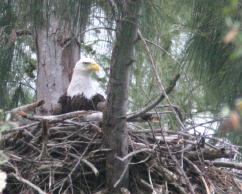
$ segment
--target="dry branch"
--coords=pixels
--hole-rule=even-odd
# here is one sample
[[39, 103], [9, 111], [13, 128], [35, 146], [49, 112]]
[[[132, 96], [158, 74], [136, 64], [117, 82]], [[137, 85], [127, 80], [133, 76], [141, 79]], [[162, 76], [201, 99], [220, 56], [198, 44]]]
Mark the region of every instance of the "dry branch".
[[182, 129], [185, 129], [185, 127], [180, 118], [178, 113], [177, 113], [175, 108], [173, 107], [171, 102], [166, 92], [164, 85], [163, 85], [160, 77], [157, 70], [157, 66], [151, 53], [150, 50], [149, 46], [148, 46], [146, 41], [143, 35], [139, 29], [138, 31], [138, 35], [143, 44], [148, 57], [149, 57], [150, 63], [151, 61], [151, 66], [156, 79], [159, 85], [158, 85], [160, 90], [162, 91], [164, 95], [167, 100], [169, 105], [170, 105], [171, 109], [176, 117], [176, 118]]
[[207, 163], [215, 166], [218, 167], [230, 168], [235, 169], [242, 170], [242, 163], [233, 162], [223, 161], [210, 161]]
[[36, 108], [37, 107], [38, 107], [44, 104], [45, 103], [44, 100], [41, 100], [30, 104], [19, 107], [11, 110], [10, 113], [17, 114], [19, 112], [27, 112]]
[[47, 120], [43, 120], [41, 121], [42, 133], [42, 150], [40, 156], [40, 160], [45, 159], [43, 158], [47, 158], [49, 157], [48, 152], [47, 146], [48, 140], [48, 122]]
[[[105, 163], [107, 154], [113, 150], [105, 149], [103, 138], [105, 134], [102, 133], [102, 112], [97, 112], [79, 111], [61, 115], [47, 116], [33, 115], [18, 111], [17, 115], [21, 115], [30, 122], [20, 127], [11, 129], [2, 133], [6, 134], [2, 140], [1, 145], [9, 159], [6, 164], [1, 165], [1, 169], [14, 176], [7, 185], [7, 189], [12, 193], [18, 193], [21, 186], [28, 185], [28, 192], [67, 193], [93, 193], [105, 190], [104, 182], [106, 173], [105, 170]], [[128, 161], [125, 170], [129, 167], [130, 171], [130, 187], [127, 189], [132, 193], [140, 193], [141, 189], [146, 193], [158, 192], [162, 190], [171, 193], [211, 193], [215, 192], [217, 188], [211, 185], [219, 185], [225, 192], [227, 188], [232, 188], [235, 194], [241, 192], [237, 185], [242, 184], [242, 179], [235, 182], [231, 175], [230, 169], [242, 170], [241, 164], [234, 162], [215, 162], [214, 159], [227, 158], [234, 158], [238, 153], [239, 147], [215, 137], [202, 136], [205, 140], [204, 148], [200, 146], [200, 136], [180, 131], [162, 130], [161, 128], [147, 129], [142, 124], [129, 122], [128, 126], [129, 136], [129, 153], [121, 158], [116, 155], [116, 160], [124, 160]], [[184, 168], [180, 167], [181, 152], [184, 152]], [[124, 171], [117, 180], [115, 187], [123, 179]], [[223, 177], [229, 177], [225, 179], [213, 178], [223, 172]], [[8, 131], [13, 131], [17, 133], [8, 133]], [[221, 169], [218, 167], [225, 167], [226, 169]], [[17, 176], [21, 174], [21, 178]], [[15, 170], [18, 169], [19, 173]]]
[[187, 158], [185, 157], [184, 156], [185, 161], [190, 165], [192, 166], [192, 167], [199, 176], [201, 180], [201, 181], [203, 184], [207, 194], [211, 194], [211, 192], [205, 179], [203, 175], [202, 174], [201, 170], [198, 168], [196, 164], [195, 164]]
[[89, 115], [93, 113], [92, 111], [77, 111], [64, 114], [58, 115], [40, 116], [42, 115], [31, 115], [26, 113], [22, 111], [18, 111], [17, 114], [27, 119], [34, 120], [34, 121], [47, 120], [50, 122], [57, 122], [72, 118], [77, 117], [85, 116]]
[[199, 160], [200, 157], [202, 157], [206, 160], [213, 160], [221, 158], [233, 158], [235, 153], [231, 152], [231, 150], [227, 150], [224, 148], [216, 150], [207, 149], [203, 149], [200, 153], [200, 151], [192, 151], [185, 153], [186, 157], [191, 160]]
[[[165, 98], [165, 94], [163, 92], [159, 97], [140, 110], [137, 111], [132, 113], [129, 115], [127, 117], [128, 120], [132, 121], [132, 119], [134, 119], [143, 115], [147, 112], [154, 108], [156, 106]], [[175, 88], [176, 83], [180, 76], [178, 73], [170, 83], [169, 88], [168, 86], [165, 90], [167, 95], [168, 94], [173, 90], [174, 86]]]
[[45, 192], [40, 188], [39, 187], [28, 180], [15, 173], [11, 173], [11, 175], [12, 175], [18, 180], [23, 183], [28, 185], [28, 186], [32, 188], [40, 194], [48, 194]]

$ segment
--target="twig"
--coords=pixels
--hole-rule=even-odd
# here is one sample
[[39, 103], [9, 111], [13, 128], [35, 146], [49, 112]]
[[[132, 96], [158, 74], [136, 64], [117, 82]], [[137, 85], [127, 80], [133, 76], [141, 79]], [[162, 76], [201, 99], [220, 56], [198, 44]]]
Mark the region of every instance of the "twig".
[[121, 161], [123, 162], [124, 161], [134, 156], [135, 155], [136, 155], [143, 152], [152, 152], [153, 154], [154, 150], [155, 149], [151, 149], [146, 148], [142, 149], [139, 150], [135, 151], [134, 151], [128, 154], [124, 157], [123, 158], [116, 156], [116, 158], [117, 158]]
[[115, 188], [120, 184], [124, 177], [126, 173], [126, 172], [128, 169], [131, 159], [130, 158], [128, 162], [127, 162], [125, 167], [122, 173], [119, 178], [116, 182], [113, 187]]
[[235, 169], [242, 170], [242, 164], [240, 163], [232, 162], [218, 161], [204, 161], [207, 162], [209, 164], [211, 164], [217, 167], [234, 168], [232, 169]]
[[164, 141], [167, 148], [170, 156], [172, 160], [173, 160], [176, 165], [178, 169], [178, 171], [180, 174], [185, 180], [191, 193], [194, 194], [195, 194], [194, 190], [191, 183], [188, 178], [185, 172], [181, 166], [180, 166], [178, 161], [176, 157], [177, 156], [172, 155], [172, 153], [168, 144], [165, 139], [165, 138], [164, 134], [162, 130], [160, 130]]
[[183, 187], [177, 184], [173, 183], [172, 184], [178, 191], [178, 193], [183, 194], [188, 194], [187, 191], [185, 191]]
[[153, 192], [155, 192], [154, 189], [154, 188], [151, 176], [150, 169], [151, 167], [152, 169], [152, 166], [147, 169], [148, 171], [148, 176], [150, 184], [152, 188]]
[[34, 122], [32, 123], [18, 127], [6, 129], [7, 130], [2, 131], [2, 135], [6, 135], [6, 134], [18, 131], [24, 130], [28, 128], [30, 128], [38, 124], [40, 122]]
[[234, 182], [239, 190], [240, 192], [241, 193], [242, 193], [242, 189], [240, 181], [237, 180], [239, 179], [233, 178]]
[[198, 173], [201, 180], [202, 180], [202, 184], [203, 183], [206, 190], [207, 194], [211, 194], [211, 192], [208, 186], [208, 184], [207, 184], [205, 179], [203, 175], [202, 174], [202, 173], [198, 167], [191, 161], [187, 158], [185, 156], [184, 159], [189, 165], [191, 165], [194, 170]]
[[68, 176], [71, 177], [71, 176], [77, 168], [79, 165], [83, 157], [87, 151], [90, 145], [91, 145], [97, 134], [96, 132], [93, 137], [88, 144], [82, 154], [79, 158], [73, 169], [71, 171]]
[[99, 26], [101, 27], [96, 27], [87, 29], [79, 33], [74, 36], [73, 36], [70, 38], [65, 40], [65, 42], [62, 48], [63, 49], [69, 46], [74, 40], [78, 38], [78, 36], [82, 36], [83, 35], [87, 32], [90, 31], [103, 29], [113, 31], [115, 31], [115, 29], [107, 27]]
[[13, 175], [17, 180], [21, 181], [21, 182], [26, 184], [35, 190], [40, 194], [48, 194], [45, 192], [40, 188], [39, 187], [28, 180], [22, 177], [21, 176], [14, 173], [11, 173], [11, 175]]
[[161, 173], [166, 179], [169, 183], [173, 183], [178, 181], [179, 180], [179, 176], [178, 176], [174, 173], [172, 172], [168, 169], [162, 166], [158, 166], [158, 164], [157, 164], [153, 167], [154, 169], [154, 170]]
[[47, 120], [43, 120], [41, 121], [42, 129], [42, 150], [40, 156], [40, 160], [42, 160], [49, 157], [48, 152], [47, 146], [48, 140], [48, 122]]
[[10, 113], [17, 114], [17, 113], [22, 111], [25, 112], [32, 110], [37, 107], [43, 105], [45, 103], [44, 100], [42, 100], [29, 104], [25, 105], [11, 110], [10, 112], [9, 110]]
[[174, 109], [177, 113], [180, 119], [183, 120], [182, 116], [182, 112], [179, 106], [178, 106], [174, 104], [170, 104], [168, 105], [161, 105], [156, 107], [158, 108], [162, 108], [169, 107], [167, 108], [173, 107]]
[[71, 153], [69, 154], [75, 158], [80, 159], [80, 161], [84, 163], [91, 168], [93, 172], [95, 175], [96, 176], [100, 175], [99, 174], [99, 171], [98, 170], [95, 166], [94, 164], [93, 164], [89, 161], [85, 159], [81, 159], [77, 156], [75, 154], [71, 154]]
[[[161, 80], [157, 71], [157, 66], [154, 61], [153, 57], [147, 44], [145, 39], [139, 29], [138, 30], [138, 35], [141, 41], [143, 42], [145, 50], [148, 56], [151, 63], [152, 69], [155, 75], [155, 77], [158, 83], [160, 88], [159, 89], [163, 92], [166, 99], [167, 99], [168, 103], [170, 106], [176, 118], [176, 119], [180, 125], [180, 126], [184, 131], [185, 127], [181, 119], [179, 114], [177, 112], [175, 108], [173, 107], [171, 102], [165, 90], [165, 89], [164, 85], [163, 85]], [[181, 154], [181, 162], [180, 166], [178, 163], [178, 168], [180, 168], [182, 173], [188, 184], [188, 186], [191, 192], [194, 193], [194, 190], [191, 185], [187, 177], [182, 168], [183, 166], [183, 151]]]
[[201, 123], [187, 128], [182, 132], [187, 132], [188, 131], [196, 128], [197, 127], [209, 124], [216, 122], [218, 122], [222, 120], [223, 119], [217, 119], [213, 120]]
[[145, 186], [151, 190], [152, 193], [153, 189], [151, 185], [149, 183], [142, 179], [139, 179], [140, 183], [141, 183]]
[[160, 89], [163, 93], [168, 102], [169, 106], [170, 105], [173, 112], [176, 117], [176, 118], [182, 129], [185, 129], [185, 127], [180, 118], [179, 117], [179, 116], [174, 108], [173, 106], [172, 108], [172, 104], [165, 90], [165, 87], [164, 87], [157, 71], [157, 67], [154, 61], [153, 57], [147, 44], [145, 39], [142, 34], [140, 30], [138, 28], [138, 32], [137, 32], [140, 39], [143, 43], [147, 54], [150, 60], [154, 74], [156, 79], [159, 84]]
[[[234, 153], [229, 150], [225, 150], [225, 148], [223, 148], [219, 150], [202, 149], [201, 150], [201, 154], [205, 160], [214, 160], [220, 158], [233, 158], [234, 154]], [[186, 153], [185, 152], [185, 156], [189, 159], [193, 161], [194, 160], [199, 160], [199, 156], [197, 151], [191, 151]]]
[[85, 159], [81, 159], [81, 161], [91, 168], [93, 172], [95, 175], [96, 176], [100, 175], [99, 174], [99, 172], [98, 169], [95, 167], [96, 166], [92, 164], [92, 163]]
[[181, 65], [181, 63], [175, 58], [174, 57], [171, 53], [166, 50], [159, 45], [154, 42], [151, 41], [147, 39], [145, 39], [146, 42], [153, 45], [157, 47], [167, 54], [167, 55], [171, 57], [171, 59], [175, 61], [177, 65]]
[[71, 118], [76, 117], [86, 116], [91, 114], [94, 112], [90, 111], [77, 111], [64, 114], [58, 115], [40, 116], [42, 115], [31, 115], [26, 113], [22, 111], [18, 111], [17, 114], [25, 118], [32, 120], [38, 120], [36, 121], [43, 120], [48, 120], [50, 122], [57, 122], [67, 119]]
[[[135, 112], [131, 113], [127, 117], [128, 120], [132, 120], [133, 119], [141, 116], [145, 113], [149, 111], [155, 107], [157, 105], [165, 98], [165, 94], [163, 92], [159, 97], [152, 102], [148, 104], [148, 105], [141, 109]], [[170, 83], [169, 88], [168, 86], [165, 90], [166, 94], [168, 94], [172, 91], [176, 84], [176, 83], [180, 76], [180, 74], [177, 74]]]

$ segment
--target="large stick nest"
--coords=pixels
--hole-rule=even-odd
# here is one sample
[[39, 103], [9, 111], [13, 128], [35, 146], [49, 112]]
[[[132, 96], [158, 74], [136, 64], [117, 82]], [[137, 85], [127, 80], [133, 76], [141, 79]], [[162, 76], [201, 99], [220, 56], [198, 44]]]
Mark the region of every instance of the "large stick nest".
[[[4, 193], [87, 193], [105, 193], [105, 169], [106, 155], [110, 150], [104, 146], [104, 137], [100, 121], [93, 121], [89, 122], [83, 121], [85, 114], [81, 114], [81, 117], [70, 118], [60, 117], [35, 117], [19, 112], [17, 113], [24, 117], [29, 121], [22, 126], [6, 131], [2, 140], [1, 145], [5, 153], [9, 158], [8, 162], [1, 165], [1, 169], [8, 173], [7, 187]], [[122, 188], [123, 193], [202, 193], [242, 193], [242, 183], [240, 173], [242, 166], [238, 163], [228, 161], [238, 155], [239, 147], [217, 138], [182, 132], [168, 131], [163, 131], [159, 128], [154, 129], [150, 128], [144, 129], [140, 123], [128, 123], [129, 139], [129, 154], [120, 160], [129, 160], [129, 190]], [[220, 158], [227, 158], [219, 162], [215, 160]], [[80, 116], [80, 113], [73, 115]]]

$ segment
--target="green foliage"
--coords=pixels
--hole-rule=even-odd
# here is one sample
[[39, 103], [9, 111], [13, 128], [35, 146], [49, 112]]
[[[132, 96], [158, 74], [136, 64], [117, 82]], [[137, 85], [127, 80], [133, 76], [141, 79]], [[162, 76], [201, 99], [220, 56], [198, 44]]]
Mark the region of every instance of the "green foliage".
[[12, 79], [11, 74], [11, 66], [13, 55], [14, 50], [14, 46], [11, 41], [8, 37], [11, 33], [14, 25], [16, 21], [16, 17], [13, 12], [12, 5], [12, 1], [2, 1], [0, 5], [0, 20], [1, 32], [0, 47], [0, 51], [1, 55], [0, 56], [0, 83], [1, 81], [0, 88], [0, 97], [1, 95], [0, 102], [0, 108], [5, 108], [8, 103], [9, 103], [7, 83]]
[[57, 17], [62, 19], [63, 23], [67, 21], [71, 23], [70, 27], [74, 29], [75, 26], [75, 28], [79, 27], [79, 23], [82, 22], [82, 15], [86, 15], [81, 13], [84, 11], [89, 11], [88, 7], [91, 5], [92, 1], [90, 0], [46, 0], [42, 1], [34, 0], [20, 0], [20, 1], [16, 3], [19, 18], [17, 19], [23, 24], [28, 25], [36, 27], [37, 26], [48, 25], [50, 17], [52, 16]]
[[194, 78], [200, 81], [203, 85], [205, 89], [205, 94], [208, 103], [217, 106], [219, 106], [224, 103], [228, 103], [232, 105], [235, 99], [242, 95], [241, 85], [242, 81], [242, 66], [240, 57], [233, 57], [235, 50], [235, 45], [232, 41], [227, 43], [223, 40], [226, 34], [229, 30], [229, 26], [226, 24], [227, 14], [231, 14], [231, 21], [235, 22], [241, 20], [241, 8], [238, 6], [237, 1], [213, 0], [215, 1], [203, 0], [196, 0], [194, 3], [192, 20], [193, 18], [193, 29], [190, 40], [187, 46], [187, 58], [193, 69]]
[[[190, 1], [183, 0], [181, 1], [163, 1], [156, 0], [152, 1], [144, 1], [143, 7], [143, 11], [141, 15], [141, 20], [139, 28], [144, 36], [148, 41], [148, 45], [157, 67], [160, 76], [165, 87], [169, 86], [169, 81], [172, 80], [177, 73], [181, 73], [182, 76], [173, 92], [170, 95], [173, 103], [178, 105], [182, 111], [189, 113], [194, 106], [198, 104], [202, 104], [201, 99], [201, 93], [196, 92], [194, 88], [199, 83], [193, 84], [189, 73], [185, 74], [184, 75], [186, 66], [182, 63], [184, 44], [187, 38], [186, 34], [190, 25]], [[131, 83], [130, 94], [130, 107], [134, 110], [143, 107], [148, 103], [156, 98], [162, 91], [157, 90], [158, 86], [148, 57], [144, 49], [143, 43], [140, 40], [136, 47], [136, 55]], [[177, 127], [176, 122], [171, 122], [176, 120], [172, 114], [161, 114], [160, 118], [162, 122], [166, 121], [170, 120], [168, 127], [173, 129]], [[159, 112], [167, 110], [160, 108], [156, 110]], [[168, 104], [165, 100], [162, 104]], [[196, 101], [192, 101], [196, 98]]]
[[[1, 98], [0, 103], [1, 101], [1, 108], [8, 109], [24, 104], [32, 102], [35, 95], [35, 91], [32, 85], [34, 85], [36, 62], [31, 56], [27, 54], [26, 46], [22, 41], [17, 41], [13, 48], [13, 52], [7, 51], [12, 53], [11, 60], [6, 64], [7, 60], [3, 57], [1, 60], [3, 67], [0, 72], [4, 76], [0, 77], [3, 78], [2, 84], [0, 88], [0, 91], [5, 98]], [[7, 57], [9, 53], [6, 53]], [[24, 44], [24, 46], [20, 45]]]
[[1, 94], [0, 103], [0, 108], [9, 109], [17, 105], [30, 102], [33, 100], [34, 92], [29, 89], [30, 82], [32, 82], [35, 78], [34, 74], [36, 61], [33, 60], [30, 53], [26, 50], [29, 44], [30, 37], [24, 37], [16, 38], [16, 28], [18, 24], [18, 16], [16, 10], [16, 1], [1, 1], [0, 7], [1, 11], [0, 20], [0, 35], [1, 39], [0, 44], [0, 53], [1, 51], [0, 60], [0, 82], [1, 80], [0, 89], [0, 96]]
[[[188, 68], [185, 62], [182, 61], [184, 54], [184, 46], [191, 28], [190, 18], [191, 12], [191, 1], [187, 0], [174, 1], [166, 0], [158, 0], [146, 1], [144, 0], [140, 20], [139, 28], [143, 35], [151, 43], [148, 43], [152, 55], [157, 65], [157, 69], [164, 85], [168, 87], [169, 81], [179, 72], [183, 74], [174, 92], [171, 94], [172, 102], [180, 107], [189, 114], [194, 107], [198, 112], [206, 110], [205, 103], [203, 99], [204, 93], [199, 81], [190, 75], [194, 69]], [[77, 35], [81, 32], [86, 31], [84, 41], [81, 45], [82, 55], [95, 58], [102, 66], [103, 70], [97, 78], [101, 83], [102, 87], [106, 90], [110, 64], [111, 52], [115, 38], [115, 34], [113, 30], [116, 26], [116, 21], [115, 12], [109, 1], [69, 0], [47, 0], [43, 1], [29, 0], [22, 0], [18, 1], [12, 1], [11, 7], [14, 11], [16, 20], [12, 28], [19, 29], [35, 30], [44, 24], [48, 25], [49, 19], [57, 17], [62, 19], [63, 25], [70, 23], [68, 27], [72, 28], [73, 35]], [[4, 108], [9, 108], [30, 102], [35, 97], [34, 83], [36, 76], [36, 57], [31, 56], [35, 53], [34, 43], [30, 37], [22, 36], [24, 37], [18, 37], [12, 49], [12, 53], [9, 62], [8, 70], [1, 70], [2, 73], [8, 72], [8, 80], [5, 85], [6, 89], [6, 99], [3, 100]], [[150, 65], [150, 61], [145, 52], [143, 44], [137, 40], [133, 71], [130, 86], [130, 109], [135, 110], [145, 105], [160, 95], [161, 91], [157, 90], [157, 82], [154, 77], [154, 73]], [[91, 8], [87, 29], [80, 29], [80, 23], [83, 19], [83, 12], [87, 11]], [[202, 35], [215, 34], [216, 30], [209, 32], [198, 30], [195, 27], [193, 39], [197, 33]], [[175, 119], [171, 116], [162, 116], [162, 120]], [[235, 9], [235, 4], [231, 3], [231, 9]], [[207, 26], [200, 22], [197, 26]], [[204, 50], [195, 44], [194, 45], [198, 47], [198, 51]], [[213, 28], [213, 24], [209, 24], [209, 28]], [[211, 37], [208, 42], [210, 43], [214, 38]], [[220, 57], [217, 63], [223, 61]], [[208, 11], [207, 12], [213, 11], [211, 7]], [[211, 6], [217, 3], [210, 3]], [[198, 13], [197, 18], [202, 14]], [[217, 11], [214, 15], [219, 15]], [[199, 11], [203, 13], [204, 9]], [[220, 47], [219, 43], [216, 47]], [[193, 57], [191, 53], [192, 62]]]

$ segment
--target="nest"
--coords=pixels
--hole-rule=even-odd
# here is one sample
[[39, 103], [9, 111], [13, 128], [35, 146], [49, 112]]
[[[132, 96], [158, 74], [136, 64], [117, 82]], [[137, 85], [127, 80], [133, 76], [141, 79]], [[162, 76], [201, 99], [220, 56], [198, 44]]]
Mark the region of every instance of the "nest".
[[[19, 112], [17, 113], [29, 121], [21, 126], [4, 132], [4, 137], [1, 142], [2, 147], [9, 160], [5, 163], [1, 165], [1, 169], [8, 173], [7, 187], [3, 193], [67, 193], [109, 193], [105, 190], [106, 168], [106, 155], [111, 150], [105, 147], [101, 123], [97, 118], [87, 122], [87, 112], [80, 112], [69, 114], [68, 117], [38, 116], [33, 116]], [[239, 147], [231, 144], [218, 138], [207, 136], [202, 136], [179, 131], [164, 131], [159, 128], [154, 129], [150, 128], [144, 128], [140, 123], [128, 123], [129, 139], [129, 154], [120, 160], [129, 160], [129, 187], [120, 189], [124, 193], [217, 193], [242, 193], [242, 183], [240, 173], [242, 165], [235, 162], [231, 162], [234, 157], [239, 154]], [[222, 157], [223, 161], [216, 161]], [[89, 112], [89, 116], [94, 114]]]

